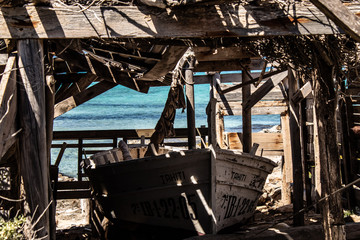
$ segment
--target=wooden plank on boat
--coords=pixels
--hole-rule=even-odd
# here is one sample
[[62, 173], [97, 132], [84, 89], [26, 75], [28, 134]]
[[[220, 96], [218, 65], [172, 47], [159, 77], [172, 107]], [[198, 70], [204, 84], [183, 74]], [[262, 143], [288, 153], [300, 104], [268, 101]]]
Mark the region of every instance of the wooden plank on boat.
[[0, 160], [8, 150], [15, 142], [16, 138], [11, 136], [12, 134], [16, 132], [15, 125], [16, 123], [15, 118], [17, 111], [17, 100], [16, 77], [16, 73], [15, 69], [16, 65], [16, 56], [12, 54], [9, 58], [0, 82]]
[[[78, 6], [54, 7], [36, 7], [32, 6], [8, 8], [2, 7], [0, 13], [0, 38], [8, 39], [31, 38], [112, 38], [116, 37], [139, 38], [171, 38], [176, 37], [181, 38], [200, 37], [245, 36], [288, 35], [311, 34], [334, 34], [343, 32], [315, 7], [311, 5], [289, 4], [286, 12], [280, 8], [270, 8], [263, 6], [242, 5], [240, 3], [206, 6], [188, 7], [186, 11], [178, 10], [172, 10], [172, 14], [168, 14], [165, 10], [136, 6], [120, 6], [100, 7], [92, 6], [88, 11], [79, 11]], [[360, 13], [359, 4], [352, 4], [345, 6], [354, 14]], [[232, 18], [226, 18], [222, 16], [232, 16]]]

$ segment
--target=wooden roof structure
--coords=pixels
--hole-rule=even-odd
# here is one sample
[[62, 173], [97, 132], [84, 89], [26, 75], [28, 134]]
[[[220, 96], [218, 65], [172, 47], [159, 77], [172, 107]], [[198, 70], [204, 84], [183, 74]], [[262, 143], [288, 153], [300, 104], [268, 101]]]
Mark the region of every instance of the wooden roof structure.
[[[38, 188], [34, 191], [29, 190], [27, 198], [30, 204], [30, 212], [33, 213], [38, 205], [40, 213], [46, 212], [51, 203], [49, 194], [49, 154], [51, 143], [53, 118], [58, 116], [119, 84], [144, 93], [152, 86], [170, 85], [173, 77], [179, 69], [178, 63], [190, 46], [198, 63], [193, 70], [202, 72], [249, 69], [249, 64], [255, 64], [257, 69], [262, 69], [262, 57], [247, 44], [258, 39], [282, 36], [298, 36], [347, 34], [354, 40], [360, 43], [360, 28], [357, 16], [360, 16], [360, 5], [359, 1], [321, 0], [300, 1], [264, 0], [243, 1], [223, 0], [199, 0], [177, 1], [140, 0], [135, 2], [121, 1], [76, 1], [66, 4], [61, 1], [36, 0], [32, 1], [13, 0], [0, 0], [0, 22], [1, 68], [4, 72], [0, 83], [1, 131], [0, 139], [2, 143], [0, 150], [1, 158], [13, 146], [16, 141], [20, 141], [21, 165], [28, 173], [23, 172], [25, 189]], [[333, 89], [332, 84], [314, 81], [314, 89], [318, 90], [320, 95], [314, 96], [319, 119], [330, 114], [321, 111], [319, 106], [331, 97], [331, 93], [323, 93], [323, 89]], [[39, 238], [51, 234], [49, 214], [47, 212], [37, 225], [46, 227], [39, 234]], [[326, 142], [325, 132], [320, 129], [320, 141]], [[317, 67], [324, 77], [326, 63]], [[243, 90], [243, 102], [247, 101], [251, 95]], [[343, 230], [340, 226], [337, 231], [331, 233], [341, 237]], [[17, 127], [14, 119], [19, 119], [21, 128]], [[326, 149], [325, 145], [319, 144], [319, 151]], [[324, 123], [330, 132], [333, 125]], [[287, 77], [292, 80], [292, 70]], [[16, 104], [17, 95], [21, 103]], [[290, 109], [294, 104], [290, 100]]]

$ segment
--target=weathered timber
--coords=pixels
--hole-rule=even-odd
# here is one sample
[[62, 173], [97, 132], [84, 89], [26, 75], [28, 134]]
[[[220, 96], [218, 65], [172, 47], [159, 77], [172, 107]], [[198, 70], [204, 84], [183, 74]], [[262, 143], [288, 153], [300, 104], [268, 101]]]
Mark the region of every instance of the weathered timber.
[[[47, 165], [50, 166], [51, 162], [51, 147], [53, 132], [54, 111], [55, 93], [55, 80], [52, 74], [48, 74], [45, 78], [46, 83], [45, 88], [45, 99], [46, 121], [46, 143]], [[56, 195], [51, 195], [50, 198], [53, 201], [49, 209], [50, 229], [50, 239], [56, 239], [56, 203], [55, 198], [56, 200]], [[49, 192], [52, 192], [52, 189], [50, 188]]]
[[[245, 85], [253, 84], [259, 81], [260, 75], [260, 73], [258, 77], [246, 82], [246, 83], [243, 82], [237, 85], [229, 87], [229, 88], [222, 90], [222, 94], [224, 94], [241, 88]], [[272, 72], [266, 74], [263, 78], [267, 78], [272, 76], [281, 72], [280, 70]]]
[[139, 78], [139, 80], [147, 80], [151, 81], [159, 79], [163, 77], [168, 73], [174, 69], [176, 65], [179, 60], [187, 50], [189, 48], [186, 46], [169, 46], [166, 50], [162, 57], [162, 59], [158, 62], [157, 62], [155, 66], [150, 69], [150, 71], [146, 72], [143, 77]]
[[187, 117], [188, 137], [188, 149], [196, 149], [196, 137], [195, 110], [195, 102], [194, 87], [193, 72], [195, 60], [194, 57], [188, 57], [187, 62], [184, 67], [185, 77], [186, 87], [185, 85], [186, 95], [186, 107]]
[[295, 93], [294, 94], [291, 100], [296, 104], [300, 102], [301, 100], [305, 99], [308, 95], [312, 93], [312, 88], [311, 83], [312, 82], [308, 81]]
[[339, 0], [310, 0], [314, 5], [318, 7], [320, 11], [321, 11], [328, 17], [336, 24], [342, 28], [345, 32], [358, 42], [360, 42], [360, 27], [359, 18], [353, 13]]
[[87, 74], [77, 81], [73, 83], [70, 87], [59, 90], [56, 94], [55, 103], [56, 104], [66, 99], [83, 91], [84, 90], [99, 77], [96, 76], [91, 73], [87, 73]]
[[[263, 156], [282, 156], [283, 154], [283, 138], [281, 134], [282, 133], [253, 133], [252, 135], [253, 143], [258, 143], [259, 145], [256, 155], [261, 155], [259, 154], [263, 153]], [[241, 140], [242, 138], [242, 133], [237, 133], [229, 132], [231, 133], [227, 133], [227, 135], [228, 145], [230, 149], [241, 149], [243, 148]]]
[[[11, 39], [18, 38], [50, 38], [54, 39], [73, 38], [112, 38], [116, 37], [145, 38], [202, 37], [249, 36], [316, 34], [334, 34], [343, 32], [315, 7], [311, 5], [304, 6], [300, 3], [288, 6], [288, 11], [278, 8], [271, 8], [258, 6], [234, 4], [228, 4], [208, 6], [200, 6], [172, 11], [169, 15], [165, 10], [134, 6], [104, 7], [91, 7], [90, 11], [79, 11], [78, 6], [69, 6], [65, 8], [37, 7], [30, 6], [22, 8], [1, 8], [0, 15], [0, 38]], [[360, 13], [359, 4], [352, 4], [347, 6], [353, 14]]]
[[288, 72], [289, 94], [289, 119], [291, 142], [292, 159], [293, 173], [293, 194], [294, 198], [293, 205], [293, 210], [294, 216], [293, 221], [295, 226], [304, 226], [304, 213], [298, 213], [304, 207], [303, 200], [303, 177], [301, 152], [300, 133], [300, 129], [299, 108], [298, 104], [294, 104], [291, 100], [296, 90], [297, 81], [293, 75], [293, 71], [289, 68]]
[[209, 139], [210, 139], [209, 143], [216, 147], [217, 145], [221, 148], [224, 144], [223, 138], [224, 138], [223, 134], [224, 130], [224, 124], [222, 115], [220, 114], [219, 107], [216, 97], [218, 94], [218, 89], [219, 85], [221, 82], [221, 77], [219, 73], [215, 73], [212, 77], [212, 79], [210, 87], [210, 99], [209, 103], [210, 109], [210, 113], [208, 113], [209, 123]]
[[[243, 137], [242, 141], [243, 145], [243, 152], [248, 153], [250, 152], [252, 145], [252, 130], [251, 107], [246, 109], [243, 106], [242, 111], [242, 125]], [[242, 88], [242, 102], [245, 103], [250, 98], [251, 94], [251, 86], [249, 85], [244, 85]], [[242, 71], [243, 83], [245, 83], [250, 80], [250, 79], [247, 73], [248, 70], [246, 66]]]
[[266, 95], [277, 85], [285, 78], [287, 77], [287, 72], [285, 71], [283, 72], [273, 76], [268, 80], [260, 87], [253, 93], [251, 95], [243, 104], [244, 111], [245, 110], [247, 110], [251, 108]]
[[288, 111], [281, 115], [281, 123], [282, 133], [283, 143], [284, 155], [282, 167], [282, 177], [281, 196], [281, 200], [283, 204], [291, 204], [291, 184], [293, 181], [292, 153], [291, 146], [291, 140], [290, 131], [289, 116]]
[[[336, 97], [334, 80], [334, 67], [329, 65], [321, 59], [318, 59], [317, 64], [316, 78], [314, 80], [314, 108], [316, 120], [316, 126], [318, 134], [316, 142], [319, 156], [319, 162], [321, 181], [321, 197], [327, 196], [341, 188], [341, 179], [339, 176], [339, 159], [337, 142], [336, 121]], [[341, 194], [337, 193], [321, 204], [322, 222], [326, 240], [333, 239], [346, 239], [343, 211], [341, 199]]]
[[15, 127], [16, 122], [15, 119], [17, 111], [17, 100], [16, 77], [16, 73], [15, 69], [16, 65], [16, 56], [12, 54], [9, 58], [0, 82], [0, 160], [8, 150], [15, 142], [16, 138], [11, 136], [16, 130]]
[[[34, 230], [39, 230], [36, 237], [44, 239], [49, 239], [50, 230], [49, 225], [49, 212], [45, 210], [49, 202], [49, 168], [47, 155], [46, 134], [45, 84], [43, 54], [43, 50], [42, 43], [38, 40], [18, 40], [18, 51], [19, 59], [18, 64], [20, 75], [19, 93], [20, 97], [18, 116], [20, 120], [20, 124], [23, 130], [20, 136], [20, 148], [21, 152], [20, 156], [21, 174], [22, 175], [28, 208], [25, 212], [31, 216], [34, 215], [34, 219], [38, 219], [43, 212], [44, 214], [34, 227]], [[31, 232], [25, 231], [30, 239]]]
[[[221, 74], [221, 82], [224, 83], [237, 83], [242, 82], [242, 77], [241, 73], [232, 73], [228, 74]], [[206, 74], [208, 75], [198, 75], [194, 76], [194, 80], [195, 84], [208, 84], [211, 82], [212, 76], [211, 74]], [[253, 78], [255, 78], [259, 77], [260, 73], [254, 72], [256, 73], [250, 73]]]
[[[220, 61], [222, 62], [216, 61], [199, 61], [197, 65], [195, 67], [194, 71], [199, 72], [204, 72], [209, 71], [207, 72], [222, 71], [228, 71], [241, 70], [243, 65], [240, 63], [241, 59], [239, 58], [235, 60], [230, 59]], [[249, 64], [249, 68], [259, 69], [263, 63], [264, 61], [261, 59], [254, 59]]]
[[195, 57], [198, 62], [224, 61], [232, 59], [237, 60], [245, 58], [251, 58], [256, 57], [256, 56], [248, 51], [244, 48], [240, 46], [241, 47], [224, 47], [220, 48], [220, 47], [215, 48], [211, 47], [194, 47]]
[[56, 104], [55, 107], [54, 118], [55, 118], [61, 115], [87, 101], [116, 86], [118, 84], [111, 82], [105, 81], [101, 81], [95, 85], [77, 94], [66, 99], [61, 102]]
[[[286, 111], [287, 109], [287, 105], [285, 102], [281, 101], [260, 101], [252, 107], [252, 115], [261, 115], [276, 114], [280, 114]], [[242, 103], [240, 102], [225, 102], [227, 103], [221, 102], [223, 103], [219, 103], [219, 105], [220, 111], [223, 116], [234, 115], [241, 115], [242, 113]]]

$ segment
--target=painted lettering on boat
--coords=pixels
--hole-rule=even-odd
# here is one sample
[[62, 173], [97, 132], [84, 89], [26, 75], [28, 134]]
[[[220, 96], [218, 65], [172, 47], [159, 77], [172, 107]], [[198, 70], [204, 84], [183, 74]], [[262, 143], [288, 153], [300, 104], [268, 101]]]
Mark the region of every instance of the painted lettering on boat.
[[265, 182], [265, 178], [257, 175], [254, 175], [253, 178], [250, 183], [249, 186], [256, 188], [262, 189], [263, 186]]
[[255, 200], [252, 200], [245, 197], [240, 197], [233, 195], [229, 195], [225, 194], [224, 196], [223, 194], [221, 208], [225, 209], [223, 219], [227, 219], [233, 217], [240, 216], [247, 213], [252, 212], [255, 208]]
[[[143, 201], [136, 203], [131, 204], [131, 208], [134, 215], [143, 215], [149, 217], [165, 218], [174, 219], [181, 219], [190, 220], [188, 219], [196, 220], [198, 215], [197, 214], [197, 207], [194, 201], [195, 197], [195, 194], [187, 194], [187, 201], [182, 195], [177, 198], [163, 198], [150, 201]], [[193, 213], [189, 212], [188, 207], [191, 207]]]
[[246, 179], [246, 175], [244, 174], [239, 173], [232, 171], [231, 174], [231, 179], [234, 179], [240, 181], [245, 181]]
[[160, 176], [162, 180], [163, 184], [173, 183], [177, 183], [179, 181], [184, 181], [185, 179], [185, 175], [184, 171], [177, 171], [179, 172], [175, 172], [167, 174], [160, 175]]

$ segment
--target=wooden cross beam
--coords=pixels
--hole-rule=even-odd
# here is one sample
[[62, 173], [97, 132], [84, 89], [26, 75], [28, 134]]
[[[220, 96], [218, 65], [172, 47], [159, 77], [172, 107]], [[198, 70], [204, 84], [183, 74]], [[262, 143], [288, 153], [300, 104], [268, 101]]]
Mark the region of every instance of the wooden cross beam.
[[[201, 38], [224, 37], [237, 37], [310, 34], [334, 34], [343, 32], [321, 12], [311, 4], [302, 5], [298, 4], [289, 5], [286, 9], [247, 5], [243, 6], [237, 3], [229, 4], [203, 6], [193, 6], [189, 8], [174, 10], [169, 13], [165, 10], [146, 7], [134, 6], [92, 7], [82, 13], [79, 8], [74, 6], [62, 7], [37, 7], [33, 6], [9, 8], [0, 8], [0, 38], [9, 39], [31, 38], [40, 39], [91, 38], [99, 37], [104, 38]], [[345, 7], [354, 14], [360, 14], [360, 4], [353, 3]]]

